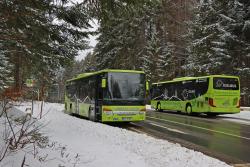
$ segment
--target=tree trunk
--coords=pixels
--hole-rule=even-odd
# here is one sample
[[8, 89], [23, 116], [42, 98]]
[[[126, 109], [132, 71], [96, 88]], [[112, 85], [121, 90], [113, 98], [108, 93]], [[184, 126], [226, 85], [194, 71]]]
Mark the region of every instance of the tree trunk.
[[22, 64], [21, 57], [20, 55], [16, 55], [14, 68], [15, 68], [14, 72], [15, 72], [14, 76], [15, 82], [15, 88], [19, 90], [21, 89], [22, 81], [21, 74], [21, 70]]

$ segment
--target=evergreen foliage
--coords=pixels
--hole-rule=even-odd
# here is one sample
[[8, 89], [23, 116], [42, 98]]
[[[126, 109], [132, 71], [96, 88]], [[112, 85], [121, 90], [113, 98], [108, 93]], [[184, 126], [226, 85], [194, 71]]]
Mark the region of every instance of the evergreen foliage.
[[222, 10], [218, 11], [221, 7], [221, 1], [215, 4], [214, 1], [208, 1], [204, 0], [197, 6], [194, 21], [190, 25], [190, 29], [189, 27], [190, 32], [189, 37], [190, 42], [189, 47], [189, 55], [190, 55], [188, 59], [187, 68], [196, 74], [204, 74], [212, 72], [212, 70], [221, 68], [223, 62], [229, 58], [228, 52], [225, 47], [226, 44], [222, 37], [228, 32], [223, 31], [223, 28], [221, 24], [220, 18], [220, 14], [222, 14]]
[[166, 76], [168, 76], [168, 74], [169, 70], [168, 70], [170, 62], [170, 58], [174, 56], [170, 56], [173, 54], [173, 50], [172, 48], [173, 44], [170, 43], [172, 42], [168, 42], [168, 43], [162, 45], [161, 50], [161, 51], [158, 57], [159, 57], [156, 64], [156, 68], [157, 76], [158, 80], [165, 80]]
[[247, 101], [245, 97], [249, 97], [250, 57], [249, 55], [250, 51], [250, 26], [249, 22], [250, 18], [250, 5], [249, 1], [243, 0], [222, 1], [210, 0], [201, 0], [195, 11], [193, 20], [189, 25], [189, 34], [187, 35], [189, 55], [185, 66], [183, 66], [189, 75], [225, 74], [239, 76], [241, 80], [241, 88], [243, 97], [246, 101], [242, 104], [247, 105]]
[[[53, 79], [64, 66], [64, 75], [69, 78], [78, 73], [87, 72], [110, 68], [144, 70], [148, 78], [153, 82], [168, 80], [186, 75], [228, 74], [239, 75], [242, 79], [242, 85], [245, 91], [249, 83], [250, 67], [250, 4], [248, 0], [223, 0], [219, 1], [213, 0], [201, 0], [195, 3], [191, 1], [145, 0], [108, 0], [104, 1], [94, 0], [87, 0], [74, 4], [70, 1], [64, 0], [55, 1], [51, 0], [29, 0], [25, 1], [13, 0], [0, 1], [0, 70], [1, 88], [9, 84], [8, 81], [14, 76], [16, 86], [20, 86], [25, 79], [32, 76], [39, 79], [40, 85], [45, 85], [53, 80]], [[89, 53], [83, 62], [73, 62], [74, 57], [78, 54], [78, 51], [88, 48], [86, 39], [90, 33], [85, 30], [90, 27], [89, 20], [93, 18], [99, 20], [98, 41], [93, 53]], [[188, 24], [183, 24], [188, 20]], [[67, 66], [73, 64], [73, 67]]]
[[116, 1], [116, 3], [121, 3], [117, 6], [124, 6], [124, 9], [119, 10], [115, 12], [110, 11], [109, 18], [102, 19], [100, 22], [100, 30], [99, 28], [100, 35], [98, 39], [98, 43], [95, 50], [95, 54], [97, 62], [97, 69], [112, 68], [135, 69], [139, 69], [138, 63], [140, 65], [139, 57], [142, 53], [142, 50], [145, 45], [145, 36], [144, 34], [145, 20], [149, 18], [151, 14], [148, 9], [146, 9], [142, 6], [136, 6], [133, 4], [125, 4], [121, 1]]
[[12, 67], [9, 63], [8, 59], [3, 53], [3, 48], [0, 47], [0, 61], [1, 59], [0, 64], [0, 93], [13, 82], [13, 78], [11, 77], [11, 73]]
[[[100, 27], [99, 29], [100, 35], [98, 39], [98, 43], [95, 49], [94, 55], [97, 62], [97, 69], [111, 68], [128, 69], [144, 70], [148, 78], [155, 81], [165, 77], [168, 60], [172, 51], [171, 43], [166, 40], [167, 37], [166, 26], [158, 17], [165, 11], [163, 11], [161, 2], [157, 1], [141, 1], [137, 3], [125, 3], [122, 1], [116, 1], [114, 6], [120, 9], [114, 12], [110, 8], [110, 12], [105, 11], [105, 18], [100, 17]], [[123, 9], [119, 8], [123, 5]]]
[[93, 57], [93, 53], [89, 52], [88, 54], [87, 52], [87, 55], [84, 60], [81, 61], [81, 67], [84, 68], [80, 71], [83, 72], [92, 72], [96, 71], [94, 64], [96, 64], [96, 61], [94, 55]]
[[204, 0], [197, 6], [196, 11], [193, 22], [190, 24], [189, 31], [189, 54], [188, 61], [185, 67], [189, 71], [191, 75], [208, 74], [228, 74], [239, 75], [249, 73], [249, 69], [250, 65], [247, 56], [249, 53], [249, 42], [246, 33], [249, 29], [248, 27], [249, 17], [247, 18], [249, 11], [249, 2], [239, 1], [241, 0], [226, 1]]
[[30, 0], [26, 1], [12, 0], [8, 1], [0, 1], [0, 14], [1, 18], [0, 23], [0, 44], [5, 50], [4, 55], [9, 58], [11, 64], [14, 64], [16, 86], [20, 87], [24, 79], [33, 75], [37, 78], [49, 81], [53, 75], [53, 71], [58, 68], [67, 64], [73, 60], [78, 51], [87, 47], [86, 39], [88, 34], [81, 29], [89, 27], [88, 20], [89, 19], [82, 4], [76, 4], [68, 5], [66, 1], [40, 0]]

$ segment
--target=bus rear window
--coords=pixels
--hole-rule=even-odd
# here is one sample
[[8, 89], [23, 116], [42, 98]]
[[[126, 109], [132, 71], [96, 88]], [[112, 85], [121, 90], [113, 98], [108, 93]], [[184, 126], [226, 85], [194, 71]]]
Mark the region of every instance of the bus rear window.
[[237, 78], [225, 78], [215, 77], [213, 80], [213, 87], [214, 89], [225, 90], [239, 90], [239, 82]]

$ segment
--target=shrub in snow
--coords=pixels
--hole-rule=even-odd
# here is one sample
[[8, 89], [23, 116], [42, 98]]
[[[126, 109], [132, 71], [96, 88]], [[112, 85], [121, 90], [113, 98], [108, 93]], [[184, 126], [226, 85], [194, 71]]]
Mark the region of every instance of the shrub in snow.
[[[13, 110], [13, 105], [12, 103], [5, 100], [4, 99], [1, 103], [0, 111], [1, 111], [0, 119], [0, 123], [2, 128], [0, 128], [0, 163], [7, 157], [17, 153], [21, 151], [23, 151], [36, 157], [39, 153], [37, 148], [45, 148], [48, 144], [48, 138], [40, 133], [41, 127], [42, 129], [44, 125], [40, 124], [37, 124], [37, 120], [31, 118], [30, 114], [32, 113], [28, 111], [28, 115], [22, 113], [17, 111]], [[25, 164], [25, 155], [22, 162], [22, 164]]]

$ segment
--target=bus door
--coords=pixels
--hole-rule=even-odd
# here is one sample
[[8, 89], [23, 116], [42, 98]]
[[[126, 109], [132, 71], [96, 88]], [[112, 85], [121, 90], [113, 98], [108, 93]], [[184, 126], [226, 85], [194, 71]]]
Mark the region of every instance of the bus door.
[[103, 92], [104, 88], [103, 87], [102, 82], [104, 82], [103, 78], [104, 79], [102, 76], [97, 76], [96, 89], [95, 98], [96, 96], [95, 101], [95, 107], [96, 115], [98, 120], [101, 120], [102, 111], [103, 99]]
[[79, 93], [80, 89], [79, 91], [80, 87], [80, 82], [78, 81], [76, 81], [75, 90], [74, 100], [75, 102], [75, 114], [78, 114], [79, 116], [79, 104], [80, 102], [79, 95], [80, 91]]
[[79, 114], [79, 99], [77, 97], [75, 101], [76, 110], [76, 114], [80, 115]]

